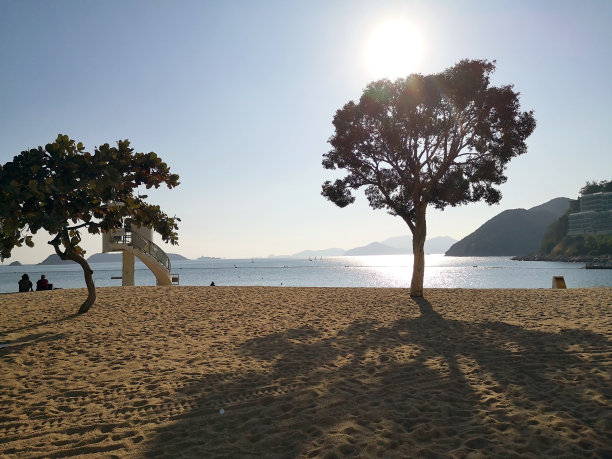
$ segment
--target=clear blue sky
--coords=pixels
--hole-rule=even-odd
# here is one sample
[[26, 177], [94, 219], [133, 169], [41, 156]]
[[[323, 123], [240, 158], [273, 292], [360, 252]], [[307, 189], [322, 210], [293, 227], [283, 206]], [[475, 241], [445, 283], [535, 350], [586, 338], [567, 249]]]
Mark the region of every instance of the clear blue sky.
[[[337, 176], [321, 167], [322, 154], [327, 151], [334, 112], [348, 101], [357, 99], [368, 82], [382, 76], [368, 64], [365, 52], [372, 32], [381, 24], [401, 17], [412, 25], [421, 38], [422, 54], [410, 71], [425, 74], [441, 71], [463, 58], [482, 58], [498, 61], [493, 84], [513, 84], [521, 94], [522, 108], [533, 109], [539, 126], [529, 140], [529, 153], [510, 162], [501, 205], [490, 207], [481, 203], [428, 213], [428, 236], [463, 237], [506, 208], [529, 208], [558, 196], [574, 197], [587, 180], [612, 179], [612, 86], [609, 79], [612, 74], [612, 2], [608, 0], [562, 1], [359, 1], [355, 0], [249, 1], [0, 0], [0, 161], [4, 163], [26, 148], [44, 145], [63, 132], [90, 148], [128, 137], [137, 151], [156, 151], [181, 178], [181, 185], [173, 190], [161, 189], [149, 196], [168, 213], [180, 217], [180, 246], [168, 250], [188, 256], [253, 257], [294, 253], [304, 249], [349, 248], [410, 233], [404, 222], [381, 211], [372, 211], [361, 193], [356, 204], [341, 210], [320, 196], [320, 183]], [[52, 252], [46, 235], [37, 238], [37, 247], [15, 250], [12, 259], [34, 264]], [[95, 238], [86, 241], [88, 255], [101, 251], [101, 239]], [[415, 54], [407, 43], [406, 56]]]

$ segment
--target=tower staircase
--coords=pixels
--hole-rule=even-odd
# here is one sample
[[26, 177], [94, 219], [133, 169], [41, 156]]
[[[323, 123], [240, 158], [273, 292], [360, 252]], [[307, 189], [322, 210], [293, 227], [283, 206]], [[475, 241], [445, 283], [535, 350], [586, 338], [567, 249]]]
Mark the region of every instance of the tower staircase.
[[157, 285], [169, 285], [178, 284], [179, 280], [178, 275], [171, 274], [171, 262], [167, 254], [151, 240], [152, 234], [152, 230], [145, 228], [121, 228], [112, 232], [105, 234], [103, 238], [103, 252], [123, 251], [122, 286], [134, 286], [134, 267], [135, 257], [139, 259], [154, 275], [156, 279]]

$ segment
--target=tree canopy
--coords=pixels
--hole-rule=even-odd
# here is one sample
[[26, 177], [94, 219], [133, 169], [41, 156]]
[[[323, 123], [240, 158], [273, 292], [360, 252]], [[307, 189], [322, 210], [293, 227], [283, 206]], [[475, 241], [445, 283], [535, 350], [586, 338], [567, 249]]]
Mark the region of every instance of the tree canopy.
[[55, 237], [49, 242], [61, 258], [78, 262], [83, 268], [90, 296], [78, 312], [86, 312], [95, 300], [95, 289], [89, 266], [83, 256], [84, 252], [81, 246], [81, 231], [86, 229], [90, 234], [98, 234], [122, 227], [128, 219], [136, 225], [151, 227], [167, 242], [174, 244], [178, 243], [177, 224], [180, 219], [168, 216], [159, 207], [145, 202], [147, 196], [136, 193], [141, 185], [148, 189], [164, 184], [170, 189], [180, 184], [178, 175], [170, 173], [169, 167], [154, 153], [135, 153], [128, 140], [118, 141], [115, 147], [105, 144], [95, 149], [93, 154], [84, 150], [83, 144], [60, 134], [54, 142], [42, 147], [23, 151], [11, 161], [0, 167], [0, 255], [2, 259], [9, 258], [14, 247], [25, 245], [33, 246], [32, 235], [42, 230]]
[[612, 192], [612, 181], [606, 181], [604, 180], [599, 182], [595, 181], [587, 181], [584, 187], [580, 188], [580, 195], [584, 196], [587, 195], [602, 192]]
[[490, 204], [499, 202], [501, 194], [497, 186], [506, 181], [505, 168], [512, 158], [527, 151], [526, 140], [536, 127], [533, 112], [520, 111], [519, 94], [510, 86], [492, 86], [489, 81], [496, 63], [483, 60], [464, 60], [441, 73], [429, 75], [415, 74], [392, 81], [384, 79], [370, 83], [357, 103], [352, 101], [336, 112], [333, 121], [335, 132], [329, 140], [332, 149], [323, 156], [323, 167], [327, 169], [342, 169], [346, 171], [344, 178], [324, 182], [321, 194], [342, 208], [355, 201], [353, 191], [363, 187], [370, 206], [375, 209], [383, 209], [403, 219], [413, 233], [414, 266], [411, 290], [412, 296], [422, 296], [424, 269], [423, 245], [426, 237], [426, 207], [431, 206], [438, 209], [483, 200]]

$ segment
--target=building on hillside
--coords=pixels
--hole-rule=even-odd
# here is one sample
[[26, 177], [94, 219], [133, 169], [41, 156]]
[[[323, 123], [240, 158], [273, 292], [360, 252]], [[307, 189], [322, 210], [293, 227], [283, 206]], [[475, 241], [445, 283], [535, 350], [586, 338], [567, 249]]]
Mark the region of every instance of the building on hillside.
[[569, 214], [569, 226], [568, 235], [573, 236], [589, 234], [612, 234], [612, 192], [601, 192], [580, 197], [579, 200], [580, 211], [577, 213]]

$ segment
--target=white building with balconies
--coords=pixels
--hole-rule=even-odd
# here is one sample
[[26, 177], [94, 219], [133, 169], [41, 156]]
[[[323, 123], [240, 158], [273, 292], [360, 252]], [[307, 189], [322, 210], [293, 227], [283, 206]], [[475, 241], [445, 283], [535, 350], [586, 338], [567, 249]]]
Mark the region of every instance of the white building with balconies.
[[579, 198], [580, 212], [569, 214], [569, 225], [568, 236], [576, 236], [590, 234], [612, 234], [612, 192], [601, 192], [583, 196]]

